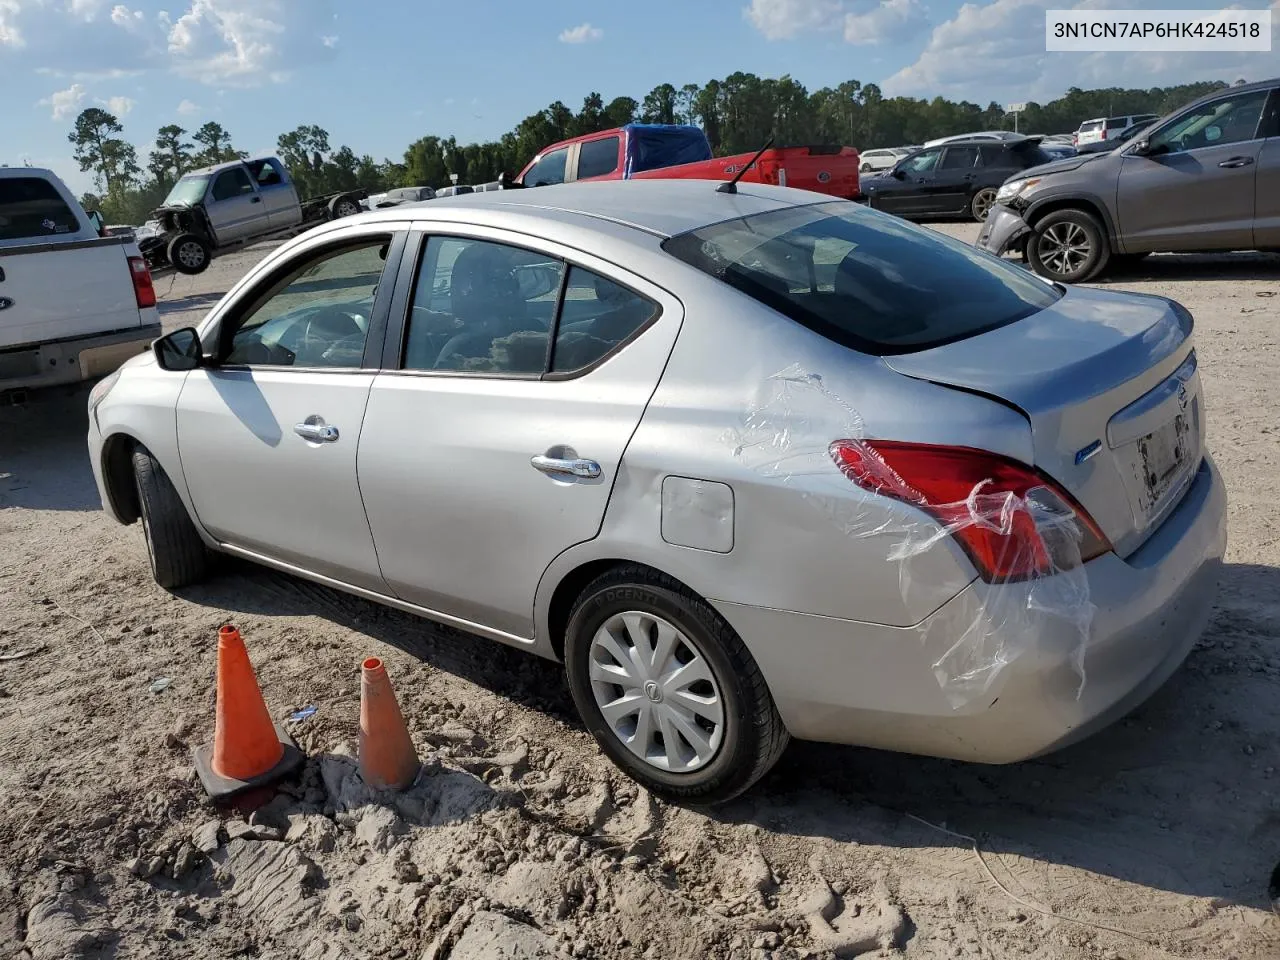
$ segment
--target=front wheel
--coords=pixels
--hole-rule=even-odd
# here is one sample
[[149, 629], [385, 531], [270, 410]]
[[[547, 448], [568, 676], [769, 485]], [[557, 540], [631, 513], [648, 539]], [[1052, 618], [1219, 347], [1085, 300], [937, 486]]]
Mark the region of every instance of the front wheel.
[[757, 664], [735, 632], [706, 602], [681, 585], [647, 568], [626, 567], [598, 578], [583, 591], [571, 613], [566, 635], [565, 660], [572, 696], [585, 724], [609, 758], [632, 778], [656, 794], [677, 802], [716, 804], [733, 799], [766, 775], [790, 741]]
[[207, 268], [211, 259], [211, 250], [209, 244], [197, 234], [183, 232], [177, 235], [169, 242], [166, 252], [169, 261], [176, 271], [189, 275], [199, 274]]
[[159, 585], [167, 589], [182, 587], [201, 580], [208, 570], [209, 554], [176, 490], [159, 462], [146, 449], [140, 448], [133, 453], [133, 466], [145, 541], [154, 578]]
[[1049, 213], [1034, 225], [1034, 233], [1028, 238], [1026, 249], [1029, 263], [1038, 274], [1060, 283], [1081, 283], [1097, 275], [1105, 268], [1110, 257], [1110, 250], [1104, 227], [1090, 214], [1080, 209], [1064, 209]]
[[996, 200], [997, 190], [989, 187], [977, 191], [970, 200], [969, 208], [970, 216], [978, 222], [985, 222]]
[[863, 163], [860, 168], [860, 173], [867, 173], [872, 171], [872, 166], [868, 163]]

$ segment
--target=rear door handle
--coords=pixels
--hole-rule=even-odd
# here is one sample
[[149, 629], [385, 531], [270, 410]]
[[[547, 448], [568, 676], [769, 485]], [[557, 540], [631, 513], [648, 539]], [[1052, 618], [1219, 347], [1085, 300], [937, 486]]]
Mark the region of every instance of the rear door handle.
[[1219, 168], [1239, 168], [1253, 164], [1254, 160], [1250, 157], [1235, 157], [1218, 163]]
[[307, 420], [294, 426], [294, 432], [305, 440], [315, 443], [329, 443], [336, 442], [341, 434], [336, 426], [325, 424], [324, 420], [318, 416], [314, 415], [307, 418]]
[[251, 198], [250, 203], [261, 203], [261, 197], [256, 195]]
[[536, 470], [552, 476], [568, 476], [584, 479], [596, 479], [600, 477], [602, 472], [600, 465], [595, 461], [587, 459], [563, 459], [539, 455], [531, 458], [531, 464]]

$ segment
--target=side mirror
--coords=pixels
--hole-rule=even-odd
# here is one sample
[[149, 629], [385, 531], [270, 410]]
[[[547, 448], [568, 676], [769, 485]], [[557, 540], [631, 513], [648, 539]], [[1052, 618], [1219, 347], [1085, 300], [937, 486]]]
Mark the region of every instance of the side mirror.
[[202, 366], [202, 349], [198, 333], [194, 328], [186, 327], [175, 331], [153, 342], [153, 351], [161, 368], [170, 371], [189, 371]]
[[96, 231], [101, 237], [105, 227], [104, 219], [100, 211], [94, 210], [86, 211], [86, 215]]
[[1148, 138], [1143, 138], [1139, 140], [1130, 148], [1129, 153], [1134, 156], [1144, 157], [1150, 155], [1150, 144]]
[[899, 168], [895, 168], [891, 173], [891, 176], [895, 179], [899, 180], [903, 180], [907, 177], [905, 171]]

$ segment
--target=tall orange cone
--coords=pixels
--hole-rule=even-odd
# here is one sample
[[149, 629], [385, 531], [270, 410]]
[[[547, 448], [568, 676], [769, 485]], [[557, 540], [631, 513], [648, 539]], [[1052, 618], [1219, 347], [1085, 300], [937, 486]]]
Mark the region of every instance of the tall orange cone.
[[197, 773], [208, 794], [215, 799], [223, 799], [276, 782], [296, 770], [304, 758], [287, 733], [271, 721], [242, 638], [236, 627], [228, 625], [219, 629], [214, 742], [195, 748], [194, 756]]
[[369, 657], [362, 665], [359, 761], [361, 774], [367, 785], [381, 789], [403, 789], [413, 782], [419, 770], [419, 761], [384, 665], [378, 657]]

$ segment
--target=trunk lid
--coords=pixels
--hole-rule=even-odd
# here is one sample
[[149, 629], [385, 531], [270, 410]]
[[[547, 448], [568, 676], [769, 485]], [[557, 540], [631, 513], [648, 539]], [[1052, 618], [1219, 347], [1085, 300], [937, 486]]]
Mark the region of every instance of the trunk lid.
[[916, 353], [885, 357], [884, 362], [895, 371], [919, 379], [993, 396], [1021, 410], [1031, 423], [1036, 466], [1056, 480], [1086, 508], [1122, 557], [1134, 551], [1150, 536], [1185, 493], [1204, 454], [1204, 431], [1202, 397], [1191, 335], [1191, 316], [1167, 298], [1073, 288], [1053, 306], [1015, 323], [970, 338]]
[[[0, 296], [5, 308], [0, 310], [0, 349], [57, 341], [137, 327], [144, 322], [137, 303], [127, 256], [126, 238], [111, 237], [67, 243], [43, 243], [0, 249]], [[30, 375], [34, 371], [9, 376]]]

